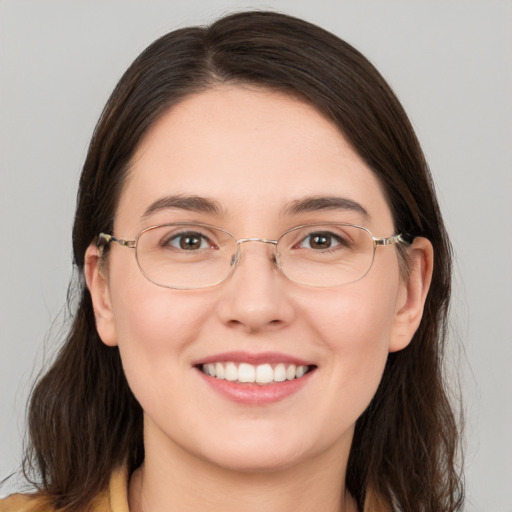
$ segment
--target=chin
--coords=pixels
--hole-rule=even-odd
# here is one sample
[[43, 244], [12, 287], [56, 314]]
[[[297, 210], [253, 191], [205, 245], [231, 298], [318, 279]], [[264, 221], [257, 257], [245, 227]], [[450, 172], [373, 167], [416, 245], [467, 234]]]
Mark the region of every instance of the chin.
[[347, 435], [337, 435], [332, 438], [322, 432], [312, 432], [307, 429], [301, 430], [291, 429], [289, 424], [283, 428], [272, 427], [268, 425], [260, 425], [256, 432], [250, 429], [240, 429], [238, 435], [210, 436], [203, 437], [208, 440], [208, 446], [204, 443], [195, 446], [195, 455], [201, 457], [217, 467], [230, 471], [242, 473], [270, 473], [283, 472], [310, 462], [328, 453], [337, 452], [341, 458], [349, 450], [352, 438], [352, 429], [348, 430]]
[[281, 472], [298, 465], [308, 459], [307, 454], [303, 453], [299, 449], [287, 451], [281, 449], [269, 447], [270, 448], [251, 450], [246, 449], [238, 451], [232, 450], [211, 457], [210, 462], [215, 465], [226, 470], [244, 474], [250, 474], [254, 473], [259, 474]]

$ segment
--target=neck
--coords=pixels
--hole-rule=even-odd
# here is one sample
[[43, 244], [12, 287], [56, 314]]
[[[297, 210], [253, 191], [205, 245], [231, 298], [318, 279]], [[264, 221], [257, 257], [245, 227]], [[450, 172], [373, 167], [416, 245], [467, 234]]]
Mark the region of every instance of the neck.
[[309, 512], [316, 509], [325, 512], [356, 512], [357, 507], [344, 486], [348, 449], [334, 453], [330, 451], [286, 467], [265, 471], [242, 471], [223, 468], [185, 452], [180, 447], [172, 446], [169, 450], [153, 449], [152, 443], [146, 443], [145, 463], [134, 473], [130, 481], [129, 500], [131, 512], [165, 512], [169, 510], [184, 512], [200, 510], [204, 512], [222, 511], [267, 512]]

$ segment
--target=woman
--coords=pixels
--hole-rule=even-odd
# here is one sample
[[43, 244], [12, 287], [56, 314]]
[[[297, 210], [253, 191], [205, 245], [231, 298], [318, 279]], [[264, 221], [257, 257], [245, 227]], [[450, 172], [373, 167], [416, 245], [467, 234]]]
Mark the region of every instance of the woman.
[[306, 22], [276, 13], [250, 12], [224, 17], [209, 27], [177, 30], [156, 41], [133, 62], [110, 98], [94, 133], [81, 178], [73, 235], [74, 257], [80, 276], [80, 302], [69, 336], [53, 366], [35, 387], [30, 406], [30, 445], [24, 469], [38, 487], [35, 496], [13, 496], [1, 504], [1, 510], [107, 510], [141, 512], [165, 510], [450, 511], [462, 509], [462, 487], [456, 464], [457, 430], [440, 371], [450, 289], [450, 250], [425, 160], [406, 115], [387, 84], [361, 54], [336, 37]]

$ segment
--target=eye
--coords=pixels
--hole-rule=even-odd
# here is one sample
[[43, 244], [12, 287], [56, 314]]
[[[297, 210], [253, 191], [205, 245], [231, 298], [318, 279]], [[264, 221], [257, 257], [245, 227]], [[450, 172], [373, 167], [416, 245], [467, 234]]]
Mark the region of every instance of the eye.
[[332, 248], [341, 245], [343, 241], [340, 237], [330, 232], [314, 232], [305, 237], [298, 245], [299, 248], [315, 249], [319, 250], [323, 250]]
[[196, 251], [202, 249], [213, 248], [214, 246], [203, 233], [189, 231], [176, 234], [169, 238], [163, 245], [169, 246], [186, 251]]

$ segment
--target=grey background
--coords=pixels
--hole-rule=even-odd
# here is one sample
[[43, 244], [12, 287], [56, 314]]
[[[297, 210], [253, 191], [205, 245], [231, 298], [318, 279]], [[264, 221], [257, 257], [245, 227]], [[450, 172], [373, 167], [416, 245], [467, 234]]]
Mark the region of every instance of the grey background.
[[[218, 0], [190, 2], [152, 1], [0, 0], [0, 480], [18, 467], [21, 455], [26, 397], [43, 360], [51, 356], [61, 336], [67, 284], [71, 271], [71, 229], [77, 181], [92, 130], [111, 89], [134, 57], [159, 35], [180, 26], [207, 22], [220, 15], [246, 7], [273, 8], [302, 17], [329, 29], [356, 46], [372, 60], [388, 79], [408, 111], [430, 163], [456, 254], [455, 291], [452, 312], [452, 349], [448, 367], [460, 370], [467, 416], [466, 437], [467, 511], [512, 512], [512, 199], [512, 3], [506, 0], [416, 1], [337, 1], [319, 0], [254, 2]], [[17, 486], [13, 478], [0, 491], [5, 495]]]

